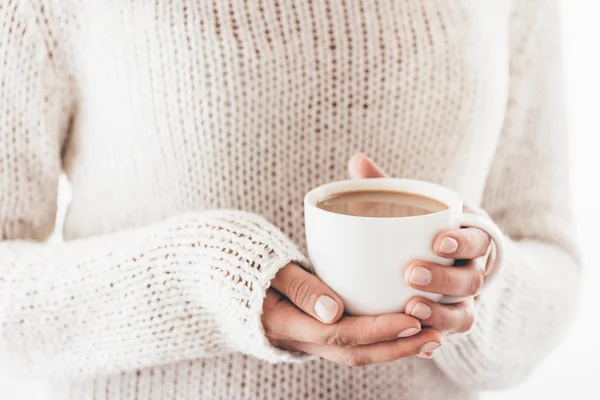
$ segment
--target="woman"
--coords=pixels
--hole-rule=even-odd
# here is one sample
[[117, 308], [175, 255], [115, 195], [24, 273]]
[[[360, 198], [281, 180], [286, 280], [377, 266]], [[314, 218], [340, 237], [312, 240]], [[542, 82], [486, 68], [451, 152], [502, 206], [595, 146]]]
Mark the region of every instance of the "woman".
[[[144, 2], [22, 1], [2, 0], [0, 11], [0, 223], [3, 241], [0, 245], [0, 360], [11, 372], [47, 379], [54, 398], [95, 399], [287, 398], [398, 399], [476, 398], [478, 390], [508, 387], [523, 380], [555, 345], [573, 314], [579, 273], [571, 224], [556, 6], [547, 0], [484, 2], [410, 2], [376, 1], [316, 2], [168, 1]], [[346, 177], [347, 158], [359, 150], [371, 156], [382, 169], [360, 153], [349, 160], [352, 177], [400, 176], [432, 181], [456, 189], [469, 204], [480, 205], [506, 233], [507, 259], [500, 277], [484, 295], [452, 307], [414, 298], [405, 313], [372, 318], [343, 316], [343, 305], [335, 293], [298, 265], [309, 265], [304, 256], [302, 197], [311, 187]], [[489, 238], [477, 229], [443, 232], [432, 245], [444, 257], [470, 260], [460, 269], [416, 262], [407, 268], [406, 282], [427, 292], [474, 297], [481, 285]], [[42, 243], [54, 229], [58, 177], [65, 170], [74, 193], [64, 226], [65, 243]]]

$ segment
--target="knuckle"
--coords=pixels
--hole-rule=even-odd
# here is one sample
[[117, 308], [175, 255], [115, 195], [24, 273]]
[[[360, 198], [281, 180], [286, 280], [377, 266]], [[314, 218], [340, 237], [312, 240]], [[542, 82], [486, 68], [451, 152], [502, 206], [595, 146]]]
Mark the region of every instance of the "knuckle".
[[464, 306], [462, 318], [463, 322], [460, 327], [459, 332], [461, 333], [465, 333], [472, 329], [475, 323], [475, 317], [474, 312], [472, 307], [468, 306], [466, 306], [465, 308]]
[[472, 235], [470, 235], [466, 233], [465, 233], [461, 235], [462, 242], [460, 247], [460, 251], [459, 251], [461, 255], [470, 253], [473, 246], [473, 240]]
[[363, 333], [361, 336], [364, 342], [377, 341], [382, 338], [380, 337], [382, 333], [388, 332], [394, 329], [394, 323], [392, 319], [388, 316], [384, 315], [377, 315], [372, 318], [369, 322], [355, 327], [356, 330]]
[[351, 340], [338, 329], [333, 329], [329, 331], [326, 334], [323, 339], [323, 344], [331, 346], [342, 347], [347, 347], [352, 345]]
[[312, 286], [307, 280], [300, 278], [295, 278], [290, 281], [288, 288], [288, 292], [290, 300], [295, 304], [299, 306], [304, 305], [310, 298], [311, 294], [313, 290]]
[[411, 353], [411, 350], [403, 346], [401, 347], [397, 347], [394, 351], [392, 355], [392, 357], [396, 360], [406, 358], [412, 355], [412, 354], [416, 354], [419, 350], [415, 349]]
[[350, 367], [360, 367], [368, 365], [368, 362], [366, 358], [360, 354], [357, 350], [352, 349], [348, 349], [350, 350], [347, 350], [345, 355], [344, 364]]
[[448, 327], [448, 318], [445, 312], [438, 312], [433, 315], [431, 319], [432, 319], [431, 324], [430, 324], [432, 328], [443, 331], [447, 329]]
[[449, 291], [452, 287], [452, 279], [450, 275], [450, 270], [449, 270], [445, 268], [441, 268], [436, 271], [438, 284], [440, 289], [441, 293], [445, 294], [450, 293]]
[[485, 280], [485, 274], [483, 270], [479, 268], [473, 268], [473, 275], [471, 281], [471, 286], [469, 290], [469, 295], [477, 295], [482, 288]]

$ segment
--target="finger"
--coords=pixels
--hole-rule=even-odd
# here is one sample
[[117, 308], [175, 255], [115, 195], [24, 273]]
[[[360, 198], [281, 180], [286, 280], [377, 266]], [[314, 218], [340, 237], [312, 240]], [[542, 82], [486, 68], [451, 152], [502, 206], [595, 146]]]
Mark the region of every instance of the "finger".
[[488, 248], [490, 244], [490, 236], [484, 231], [477, 228], [465, 228], [443, 232], [437, 236], [433, 245], [434, 249], [438, 255], [448, 258], [461, 259], [471, 259], [483, 256], [487, 253]]
[[345, 347], [368, 344], [392, 340], [402, 337], [412, 336], [421, 332], [421, 323], [414, 317], [401, 313], [376, 316], [346, 316], [336, 323], [332, 324], [324, 324], [303, 312], [294, 305], [286, 298], [274, 291], [269, 290], [264, 302], [263, 325], [267, 336], [273, 341], [280, 341], [287, 340]]
[[291, 263], [281, 269], [272, 281], [271, 286], [286, 297], [299, 308], [308, 314], [322, 322], [327, 324], [336, 322], [342, 316], [344, 307], [343, 302], [337, 294], [316, 276], [308, 272], [295, 264]]
[[405, 270], [404, 278], [407, 284], [415, 289], [427, 292], [452, 296], [467, 297], [477, 295], [483, 285], [485, 276], [484, 269], [480, 265], [480, 259], [469, 260], [466, 266], [462, 267], [456, 266], [448, 266], [422, 261], [413, 262]]
[[414, 336], [389, 341], [366, 345], [347, 348], [335, 346], [322, 345], [311, 343], [294, 343], [294, 350], [296, 350], [315, 355], [328, 360], [354, 367], [390, 362], [409, 357], [425, 352], [434, 351], [440, 347], [442, 338], [439, 333], [432, 329], [427, 329]]
[[416, 318], [403, 314], [389, 314], [378, 316], [363, 316], [357, 317], [349, 316], [343, 317], [338, 323], [327, 326], [322, 325], [319, 333], [315, 337], [298, 339], [302, 341], [345, 347], [370, 344], [385, 341], [395, 340], [400, 337], [407, 337], [415, 335], [421, 331], [421, 324]]
[[294, 315], [290, 321], [290, 314], [278, 316], [280, 321], [288, 320], [289, 322], [280, 324], [280, 335], [296, 341], [309, 343], [343, 347], [362, 345], [394, 340], [400, 337], [408, 337], [417, 334], [421, 331], [421, 323], [414, 317], [401, 313], [376, 316], [364, 316], [358, 317], [346, 316], [334, 324], [326, 325], [304, 314], [304, 318]]
[[353, 179], [370, 178], [374, 178], [385, 177], [386, 175], [372, 160], [362, 153], [357, 153], [349, 159], [348, 166], [349, 175]]
[[289, 340], [289, 333], [290, 328], [286, 325], [298, 318], [306, 320], [310, 322], [319, 322], [305, 313], [294, 305], [284, 296], [275, 290], [269, 289], [266, 293], [263, 304], [263, 312], [261, 318], [266, 337], [276, 346], [279, 347], [279, 342]]
[[469, 331], [473, 325], [475, 320], [474, 309], [474, 303], [472, 298], [456, 304], [443, 305], [422, 297], [413, 297], [407, 304], [405, 308], [405, 313], [419, 319], [424, 324], [440, 332], [458, 332], [463, 333]]

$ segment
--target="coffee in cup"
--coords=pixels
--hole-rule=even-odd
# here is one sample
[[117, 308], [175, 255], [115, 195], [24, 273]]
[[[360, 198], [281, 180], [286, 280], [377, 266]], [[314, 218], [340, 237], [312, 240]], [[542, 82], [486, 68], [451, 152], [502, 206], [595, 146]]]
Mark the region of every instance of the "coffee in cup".
[[503, 235], [493, 222], [483, 217], [463, 212], [463, 203], [461, 197], [449, 188], [423, 181], [389, 178], [377, 178], [340, 181], [321, 186], [309, 192], [304, 199], [306, 235], [309, 256], [315, 273], [341, 297], [344, 302], [346, 312], [356, 315], [375, 315], [402, 312], [408, 300], [417, 295], [442, 303], [455, 303], [465, 299], [418, 291], [404, 283], [404, 269], [412, 262], [418, 260], [452, 266], [454, 260], [438, 256], [433, 249], [433, 242], [439, 233], [464, 227], [477, 227], [487, 232], [496, 244], [496, 266], [487, 278], [483, 289], [487, 288], [498, 272], [504, 254]]
[[442, 211], [449, 208], [449, 206], [435, 199], [428, 197], [412, 193], [396, 191], [386, 191], [366, 190], [364, 191], [355, 191], [338, 193], [317, 202], [316, 207], [330, 212], [347, 215], [355, 216], [381, 218], [406, 217], [420, 216]]

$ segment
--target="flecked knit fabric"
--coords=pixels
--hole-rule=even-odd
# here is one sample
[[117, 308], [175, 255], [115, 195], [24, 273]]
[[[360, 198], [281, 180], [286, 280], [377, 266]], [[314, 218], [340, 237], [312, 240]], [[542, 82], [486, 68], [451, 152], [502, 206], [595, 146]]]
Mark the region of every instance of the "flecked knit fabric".
[[[369, 1], [113, 0], [0, 0], [0, 365], [8, 372], [48, 380], [52, 396], [59, 399], [463, 399], [476, 397], [479, 390], [513, 385], [525, 378], [558, 341], [573, 313], [579, 273], [570, 217], [567, 148], [563, 119], [559, 28], [554, 0], [490, 1]], [[302, 197], [311, 187], [346, 177], [346, 161], [356, 150], [366, 152], [391, 175], [433, 181], [455, 189], [471, 204], [482, 206], [507, 234], [507, 261], [501, 278], [480, 298], [476, 326], [467, 334], [448, 335], [433, 360], [414, 358], [363, 368], [351, 368], [326, 361], [308, 361], [268, 345], [260, 322], [263, 297], [273, 275], [290, 260], [305, 262]], [[62, 169], [69, 176], [73, 196], [64, 227], [64, 244], [44, 243], [54, 228], [58, 179]]]

